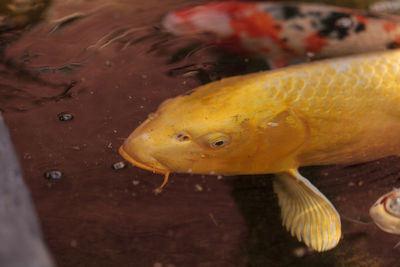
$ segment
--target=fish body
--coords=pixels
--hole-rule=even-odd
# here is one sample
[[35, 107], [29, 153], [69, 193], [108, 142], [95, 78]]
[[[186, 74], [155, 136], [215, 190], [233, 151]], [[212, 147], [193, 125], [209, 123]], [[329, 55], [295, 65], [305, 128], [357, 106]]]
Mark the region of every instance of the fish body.
[[358, 163], [398, 154], [400, 150], [400, 67], [400, 49], [383, 52], [311, 62], [268, 71], [223, 79], [200, 87], [187, 94], [170, 99], [162, 103], [156, 112], [149, 115], [148, 119], [133, 132], [120, 148], [120, 154], [136, 166], [156, 172], [165, 174], [170, 172], [231, 175], [275, 173], [274, 190], [278, 196], [283, 223], [292, 234], [316, 250], [323, 251], [333, 248], [339, 241], [341, 234], [340, 218], [334, 207], [325, 196], [297, 171], [300, 166], [334, 164], [347, 164]]
[[[140, 161], [147, 162], [147, 155], [156, 153], [160, 162], [177, 172], [188, 172], [189, 165], [193, 173], [204, 173], [205, 168], [223, 175], [271, 173], [282, 171], [299, 166], [314, 165], [359, 163], [398, 153], [400, 149], [400, 139], [396, 138], [400, 129], [400, 52], [394, 50], [385, 52], [297, 65], [275, 70], [228, 78], [201, 86], [189, 94], [166, 100], [135, 132], [126, 142], [125, 148], [137, 156]], [[219, 137], [235, 145], [224, 145], [223, 149], [213, 150], [208, 144]], [[203, 136], [209, 132], [221, 132], [221, 136]], [[192, 150], [192, 141], [198, 142], [198, 149]], [[191, 140], [180, 141], [178, 135], [185, 136]], [[182, 162], [173, 160], [178, 156], [186, 161]], [[194, 141], [192, 136], [203, 137]], [[165, 149], [165, 155], [157, 150]], [[223, 136], [226, 131], [230, 136]], [[170, 158], [170, 153], [175, 156]]]
[[379, 51], [389, 48], [398, 48], [400, 43], [400, 18], [394, 16], [371, 13], [364, 11], [321, 4], [303, 3], [244, 2], [236, 1], [228, 1], [226, 2], [214, 2], [171, 12], [164, 19], [162, 23], [166, 30], [178, 36], [196, 36], [234, 52], [267, 58], [273, 67], [281, 67], [305, 58], [313, 57], [318, 58], [331, 57], [373, 51]]
[[380, 197], [374, 204], [370, 209], [370, 215], [376, 225], [382, 230], [389, 233], [394, 234], [400, 234], [400, 189], [394, 189], [394, 190]]

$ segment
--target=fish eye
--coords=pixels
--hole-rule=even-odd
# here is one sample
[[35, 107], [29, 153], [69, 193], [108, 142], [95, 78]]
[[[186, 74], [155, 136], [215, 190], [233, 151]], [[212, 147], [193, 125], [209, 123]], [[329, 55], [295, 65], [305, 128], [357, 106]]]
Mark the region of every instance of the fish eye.
[[214, 147], [212, 148], [221, 147], [225, 145], [227, 141], [222, 139], [218, 140], [211, 144], [211, 146]]
[[180, 133], [182, 132], [178, 133], [177, 133], [175, 137], [175, 139], [181, 142], [188, 141], [190, 140], [190, 136], [184, 133]]
[[215, 133], [207, 136], [207, 142], [210, 148], [219, 148], [223, 147], [228, 144], [229, 140], [229, 138], [227, 135], [220, 133]]

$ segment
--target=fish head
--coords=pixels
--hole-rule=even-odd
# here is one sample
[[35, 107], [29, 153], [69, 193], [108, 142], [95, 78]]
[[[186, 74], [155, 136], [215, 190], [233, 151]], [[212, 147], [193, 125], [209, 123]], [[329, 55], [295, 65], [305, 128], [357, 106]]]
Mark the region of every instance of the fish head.
[[[275, 172], [288, 167], [280, 165], [287, 163], [288, 155], [301, 143], [304, 136], [302, 127], [288, 111], [282, 111], [283, 106], [270, 103], [266, 105], [257, 101], [258, 97], [245, 97], [253, 90], [236, 90], [231, 86], [224, 86], [220, 89], [221, 82], [216, 82], [197, 89], [191, 94], [170, 99], [161, 104], [157, 111], [149, 116], [125, 141], [120, 150], [121, 155], [136, 166], [152, 171], [160, 173], [172, 172], [228, 175]], [[233, 81], [239, 78], [228, 79], [228, 83]], [[257, 110], [260, 106], [270, 108]]]

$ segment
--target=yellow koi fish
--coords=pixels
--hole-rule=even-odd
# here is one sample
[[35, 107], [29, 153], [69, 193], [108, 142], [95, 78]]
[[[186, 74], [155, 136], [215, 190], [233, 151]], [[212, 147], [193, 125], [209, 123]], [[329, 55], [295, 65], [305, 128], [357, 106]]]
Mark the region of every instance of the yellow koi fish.
[[166, 175], [165, 183], [170, 172], [229, 175], [276, 173], [273, 183], [274, 190], [278, 197], [283, 223], [293, 236], [318, 251], [326, 251], [336, 246], [341, 236], [340, 216], [330, 201], [297, 170], [301, 166], [333, 164], [350, 164], [368, 161], [400, 153], [400, 50], [384, 52], [320, 61], [251, 74], [223, 79], [200, 87], [187, 94], [167, 100], [132, 133], [120, 148], [120, 154], [135, 166]]

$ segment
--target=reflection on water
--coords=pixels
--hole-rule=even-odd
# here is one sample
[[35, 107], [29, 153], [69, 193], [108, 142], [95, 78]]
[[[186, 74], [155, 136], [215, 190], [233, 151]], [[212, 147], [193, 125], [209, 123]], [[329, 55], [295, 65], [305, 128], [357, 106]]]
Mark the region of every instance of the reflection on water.
[[2, 31], [19, 28], [20, 29], [24, 27], [31, 27], [39, 21], [44, 17], [44, 13], [51, 1], [49, 0], [5, 0], [0, 3], [1, 25], [0, 23]]
[[[46, 241], [60, 266], [158, 266], [185, 266], [189, 265], [210, 266], [318, 266], [388, 266], [397, 262], [398, 249], [393, 249], [399, 237], [383, 233], [372, 224], [359, 224], [353, 221], [369, 221], [368, 209], [379, 196], [399, 184], [399, 159], [391, 158], [355, 166], [305, 168], [301, 172], [311, 179], [332, 201], [343, 216], [353, 220], [343, 219], [343, 238], [336, 249], [321, 254], [310, 251], [288, 234], [281, 225], [277, 200], [273, 194], [269, 176], [246, 176], [217, 179], [210, 177], [183, 174], [172, 175], [164, 193], [155, 197], [151, 191], [161, 183], [162, 177], [125, 165], [116, 151], [123, 139], [165, 99], [184, 93], [201, 84], [237, 74], [255, 72], [269, 67], [264, 60], [232, 54], [219, 50], [212, 44], [205, 44], [192, 37], [173, 37], [161, 29], [159, 22], [163, 15], [171, 10], [202, 3], [173, 0], [163, 2], [155, 1], [52, 1], [9, 0], [0, 2], [0, 34], [2, 55], [0, 65], [0, 106], [9, 127], [40, 217]], [[336, 1], [336, 4], [358, 4], [363, 9], [374, 1]]]
[[0, 51], [4, 50], [4, 46], [8, 44], [17, 38], [25, 28], [31, 27], [41, 20], [44, 16], [44, 13], [50, 2], [50, 0], [4, 0], [0, 2]]

